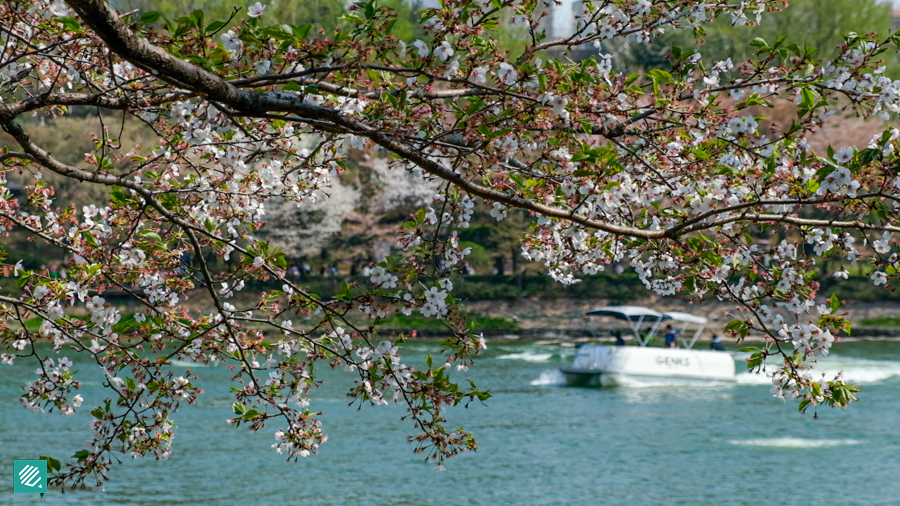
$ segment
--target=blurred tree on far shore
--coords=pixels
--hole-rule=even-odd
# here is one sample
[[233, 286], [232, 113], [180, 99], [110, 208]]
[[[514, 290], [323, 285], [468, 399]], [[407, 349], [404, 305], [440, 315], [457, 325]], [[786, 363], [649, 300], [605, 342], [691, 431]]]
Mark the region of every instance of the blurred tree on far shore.
[[[780, 35], [788, 35], [787, 44], [793, 43], [817, 48], [816, 58], [832, 58], [839, 54], [837, 47], [844, 43], [842, 35], [853, 31], [860, 34], [875, 32], [886, 39], [891, 32], [891, 3], [875, 0], [791, 0], [789, 7], [779, 12], [769, 13], [763, 25], [732, 25], [730, 17], [725, 16], [703, 26], [701, 35], [705, 43], [697, 46], [706, 61], [720, 61], [730, 58], [736, 65], [751, 58], [757, 49], [749, 45], [754, 38], [761, 38], [772, 44]], [[673, 46], [690, 48], [696, 45], [695, 37], [686, 31], [670, 31], [650, 44], [643, 44], [629, 39], [610, 48], [616, 55], [620, 63], [632, 69], [651, 68], [663, 65]], [[889, 69], [900, 67], [900, 61], [895, 54], [885, 54], [884, 58]]]
[[[114, 0], [109, 2], [122, 12], [138, 9], [142, 12], [157, 11], [169, 19], [181, 17], [194, 10], [202, 10], [209, 21], [216, 20], [224, 21], [230, 18], [237, 8], [237, 12], [229, 26], [246, 16], [246, 6], [256, 3], [243, 0]], [[328, 33], [332, 33], [346, 9], [345, 2], [332, 0], [276, 0], [266, 2], [266, 15], [278, 18], [281, 22], [291, 24], [311, 24], [314, 33], [321, 29]], [[407, 3], [402, 0], [395, 3]]]

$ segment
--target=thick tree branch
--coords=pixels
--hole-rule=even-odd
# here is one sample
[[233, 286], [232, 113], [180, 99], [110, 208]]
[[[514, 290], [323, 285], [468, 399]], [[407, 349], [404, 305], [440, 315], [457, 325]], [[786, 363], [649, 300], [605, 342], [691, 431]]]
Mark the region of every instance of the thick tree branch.
[[177, 100], [182, 100], [197, 95], [193, 93], [181, 91], [182, 92], [170, 92], [149, 96], [141, 99], [139, 104], [135, 98], [126, 96], [114, 97], [107, 93], [56, 93], [37, 95], [18, 101], [0, 104], [0, 118], [7, 120], [28, 112], [50, 106], [91, 106], [109, 109], [123, 110], [132, 109], [137, 105], [149, 106], [160, 105]]

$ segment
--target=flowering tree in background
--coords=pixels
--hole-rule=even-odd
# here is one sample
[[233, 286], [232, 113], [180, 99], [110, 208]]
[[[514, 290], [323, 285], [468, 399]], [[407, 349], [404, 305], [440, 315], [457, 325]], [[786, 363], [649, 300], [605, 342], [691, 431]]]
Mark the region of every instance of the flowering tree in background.
[[[475, 205], [485, 205], [499, 221], [514, 207], [532, 213], [535, 225], [523, 239], [523, 255], [544, 262], [550, 275], [565, 284], [614, 262], [628, 262], [657, 294], [730, 300], [741, 313], [727, 328], [739, 339], [752, 332], [767, 338], [748, 363], [772, 376], [775, 396], [800, 399], [800, 407], [849, 404], [857, 388], [810, 371], [811, 360], [828, 352], [838, 329], [849, 329], [836, 300], [817, 307], [813, 266], [825, 256], [873, 264], [872, 282], [882, 286], [898, 276], [899, 131], [889, 129], [866, 145], [813, 152], [804, 140], [834, 113], [888, 116], [900, 111], [900, 83], [883, 75], [878, 54], [895, 49], [898, 39], [848, 34], [839, 56], [825, 62], [783, 39], [754, 41], [755, 60], [705, 62], [696, 50], [673, 49], [670, 67], [632, 76], [618, 73], [605, 55], [574, 63], [547, 57], [573, 47], [631, 35], [647, 41], [666, 30], [690, 30], [723, 15], [737, 25], [757, 22], [781, 1], [605, 0], [586, 2], [570, 38], [547, 40], [541, 28], [553, 5], [542, 0], [448, 0], [420, 14], [426, 38], [407, 45], [391, 35], [395, 14], [373, 1], [355, 4], [336, 33], [319, 34], [308, 25], [269, 25], [274, 16], [257, 3], [232, 30], [198, 12], [166, 21], [153, 12], [118, 13], [102, 0], [20, 0], [1, 4], [0, 125], [12, 140], [2, 155], [2, 185], [13, 172], [26, 182], [22, 199], [5, 192], [0, 202], [0, 226], [62, 250], [72, 259], [66, 280], [22, 268], [11, 251], [6, 272], [17, 277], [21, 291], [1, 295], [3, 362], [32, 360], [39, 369], [21, 399], [26, 408], [71, 413], [83, 403], [67, 354], [88, 355], [105, 374], [110, 399], [93, 400], [93, 442], [52, 478], [57, 485], [102, 481], [118, 454], [169, 456], [175, 407], [196, 401], [195, 376], [173, 372], [173, 359], [228, 365], [235, 371], [233, 424], [275, 430], [275, 449], [293, 460], [314, 453], [327, 438], [309, 405], [316, 363], [345, 368], [358, 378], [349, 395], [359, 403], [405, 402], [417, 451], [438, 462], [477, 446], [469, 433], [445, 428], [446, 407], [488, 397], [486, 392], [450, 382], [451, 368], [465, 369], [484, 343], [463, 320], [451, 279], [469, 252], [458, 244], [456, 229], [467, 226]], [[283, 253], [255, 238], [272, 201], [323, 198], [350, 151], [369, 146], [390, 156], [392, 171], [420, 170], [439, 191], [398, 233], [402, 251], [377, 267], [366, 286], [348, 286], [333, 298], [316, 297], [286, 277]], [[57, 117], [88, 109], [104, 120], [82, 164], [65, 164], [31, 139], [31, 116]], [[379, 334], [379, 322], [393, 313], [415, 311], [443, 321], [449, 337], [423, 369], [406, 366], [399, 353], [405, 336], [391, 340]], [[105, 200], [57, 208], [47, 174], [104, 189]], [[516, 52], [497, 52], [493, 31], [508, 20], [529, 30], [529, 45]], [[120, 124], [131, 119], [143, 122], [159, 142], [127, 149], [116, 139]], [[231, 297], [251, 279], [276, 280], [281, 287], [237, 308]], [[765, 110], [784, 100], [796, 104], [794, 121], [759, 131]], [[142, 308], [125, 316], [102, 297], [109, 289], [128, 293]], [[206, 296], [209, 310], [196, 315], [179, 307], [189, 290]], [[751, 238], [768, 230], [784, 238], [766, 247]], [[210, 257], [237, 263], [225, 273], [210, 268]], [[42, 322], [35, 332], [24, 323], [35, 316]], [[35, 343], [53, 341], [49, 357]]]
[[311, 196], [301, 203], [285, 200], [269, 203], [266, 207], [267, 217], [266, 221], [269, 226], [259, 231], [274, 245], [285, 251], [290, 251], [296, 256], [316, 253], [323, 248], [334, 235], [340, 232], [342, 223], [354, 210], [360, 197], [360, 193], [353, 188], [342, 184], [336, 177], [331, 181], [327, 193]]
[[[299, 203], [289, 200], [270, 201], [266, 208], [266, 226], [259, 231], [262, 238], [294, 257], [318, 254], [329, 249], [330, 243], [340, 233], [354, 237], [353, 232], [347, 230], [345, 222], [349, 220], [362, 222], [361, 230], [356, 232], [360, 240], [370, 246], [381, 230], [390, 237], [395, 227], [376, 226], [379, 218], [392, 211], [416, 209], [432, 199], [437, 189], [434, 181], [426, 181], [418, 171], [404, 171], [392, 170], [387, 160], [377, 156], [353, 163], [366, 173], [366, 179], [343, 183], [339, 178], [332, 179], [321, 197], [311, 198]], [[371, 252], [363, 258], [374, 257]]]

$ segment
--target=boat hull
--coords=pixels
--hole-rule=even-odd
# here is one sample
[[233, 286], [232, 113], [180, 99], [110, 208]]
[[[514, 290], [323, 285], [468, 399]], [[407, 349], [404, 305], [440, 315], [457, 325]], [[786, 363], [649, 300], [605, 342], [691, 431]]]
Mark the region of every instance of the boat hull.
[[571, 366], [560, 369], [569, 385], [594, 387], [598, 386], [668, 384], [692, 384], [725, 381], [735, 381], [735, 369], [734, 360], [729, 353], [715, 351], [596, 345], [585, 345], [580, 348], [575, 360]]
[[602, 386], [602, 373], [597, 371], [588, 371], [565, 368], [561, 368], [560, 370], [564, 375], [567, 385], [571, 386], [588, 387], [595, 387]]

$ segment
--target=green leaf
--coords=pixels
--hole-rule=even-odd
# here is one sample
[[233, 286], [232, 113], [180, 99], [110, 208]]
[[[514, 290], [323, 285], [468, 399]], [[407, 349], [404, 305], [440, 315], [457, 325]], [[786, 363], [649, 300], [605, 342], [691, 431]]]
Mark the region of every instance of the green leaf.
[[64, 30], [71, 32], [79, 32], [83, 29], [77, 19], [71, 16], [66, 16], [64, 17], [54, 18], [53, 22], [55, 21], [63, 25]]
[[113, 326], [113, 330], [119, 334], [125, 334], [131, 330], [135, 328], [140, 327], [140, 323], [135, 320], [133, 314], [129, 314], [123, 318]]
[[671, 74], [663, 70], [659, 69], [653, 69], [647, 73], [647, 76], [656, 81], [663, 83], [668, 83], [674, 80]]
[[832, 313], [836, 312], [840, 307], [841, 305], [840, 299], [838, 298], [836, 294], [833, 294], [830, 300], [830, 306], [832, 310]]
[[294, 37], [291, 27], [288, 25], [283, 25], [279, 26], [273, 26], [265, 28], [259, 32], [265, 37], [273, 38], [280, 41], [291, 39]]
[[763, 38], [757, 37], [752, 40], [749, 44], [749, 45], [753, 47], [757, 47], [763, 49], [769, 49], [769, 47], [767, 43]]
[[810, 399], [803, 399], [799, 404], [799, 410], [801, 413], [805, 412], [806, 408], [810, 405], [811, 401]]
[[744, 347], [739, 350], [739, 352], [745, 353], [748, 352], [752, 352], [759, 351], [759, 348], [757, 347]]
[[801, 88], [801, 95], [802, 99], [800, 104], [802, 109], [811, 110], [814, 108], [817, 98], [817, 94], [812, 90], [808, 88]]
[[779, 36], [774, 45], [773, 48], [777, 48], [789, 37], [786, 35], [782, 35], [780, 36]]
[[213, 33], [215, 32], [224, 26], [225, 26], [225, 22], [221, 21], [215, 21], [211, 23], [204, 30], [208, 33]]
[[737, 331], [742, 327], [747, 325], [743, 320], [735, 319], [728, 323], [725, 328], [726, 331]]
[[137, 385], [133, 378], [127, 376], [126, 381], [126, 386], [129, 390], [133, 391], [135, 390]]
[[650, 78], [652, 82], [653, 88], [655, 94], [659, 94], [660, 90], [659, 83], [668, 83], [673, 81], [672, 75], [665, 71], [658, 69], [654, 69], [645, 74]]
[[753, 353], [747, 361], [747, 366], [748, 370], [755, 368], [761, 365], [763, 360], [762, 353], [758, 351]]
[[851, 333], [851, 324], [850, 320], [845, 319], [841, 328], [846, 334], [850, 335]]
[[203, 10], [196, 10], [191, 12], [189, 16], [190, 20], [193, 24], [193, 26], [199, 29], [203, 27]]
[[865, 165], [879, 159], [882, 155], [882, 151], [877, 149], [869, 148], [859, 152], [857, 156], [858, 156], [859, 163]]
[[301, 25], [291, 25], [291, 29], [294, 36], [298, 39], [305, 39], [307, 36], [311, 28], [311, 24], [303, 24]]
[[152, 24], [156, 22], [161, 17], [161, 12], [155, 11], [150, 11], [143, 13], [139, 19], [139, 22], [145, 24]]
[[192, 63], [197, 64], [203, 67], [211, 67], [212, 63], [211, 61], [198, 55], [185, 55], [185, 59]]
[[49, 472], [57, 471], [61, 470], [61, 465], [60, 461], [48, 456], [41, 456], [38, 458], [47, 461], [47, 468]]

